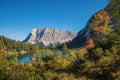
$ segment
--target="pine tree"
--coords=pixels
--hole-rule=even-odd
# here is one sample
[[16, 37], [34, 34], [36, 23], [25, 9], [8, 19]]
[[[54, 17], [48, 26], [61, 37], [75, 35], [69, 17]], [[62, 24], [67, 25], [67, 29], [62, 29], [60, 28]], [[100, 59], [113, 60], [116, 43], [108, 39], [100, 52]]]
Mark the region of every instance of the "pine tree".
[[39, 46], [37, 45], [36, 44], [33, 48], [33, 53], [38, 54], [39, 52]]
[[67, 46], [64, 42], [62, 50], [63, 54], [66, 54], [68, 50]]

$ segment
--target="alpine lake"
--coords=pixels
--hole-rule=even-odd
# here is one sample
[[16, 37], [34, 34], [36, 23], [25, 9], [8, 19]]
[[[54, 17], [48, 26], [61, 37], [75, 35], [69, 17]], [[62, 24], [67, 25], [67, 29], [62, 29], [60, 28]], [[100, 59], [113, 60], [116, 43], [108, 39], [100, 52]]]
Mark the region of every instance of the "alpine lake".
[[[19, 64], [24, 63], [24, 64], [32, 61], [42, 61], [42, 57], [43, 58], [47, 56], [52, 56], [50, 55], [54, 56], [58, 56], [62, 57], [63, 55], [62, 51], [60, 50], [54, 51], [50, 50], [47, 50], [43, 51], [39, 51], [41, 52], [37, 54], [33, 53], [23, 53], [25, 54], [19, 53], [17, 56], [14, 54], [9, 55], [6, 57], [8, 61], [12, 63], [15, 62]], [[67, 52], [66, 56], [70, 56], [69, 52], [68, 54]], [[64, 56], [65, 56], [65, 55], [64, 54]]]

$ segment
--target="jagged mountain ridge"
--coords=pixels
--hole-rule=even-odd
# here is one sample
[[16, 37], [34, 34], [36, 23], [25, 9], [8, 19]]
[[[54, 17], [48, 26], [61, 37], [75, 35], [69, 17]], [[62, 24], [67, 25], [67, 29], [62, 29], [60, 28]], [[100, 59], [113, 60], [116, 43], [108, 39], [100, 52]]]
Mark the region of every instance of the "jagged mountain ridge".
[[34, 28], [30, 34], [28, 36], [23, 42], [26, 43], [34, 44], [38, 44], [43, 47], [44, 46], [49, 47], [53, 45], [57, 45], [58, 46], [63, 44], [64, 43], [71, 41], [76, 35], [73, 31], [69, 30], [63, 32], [56, 28]]

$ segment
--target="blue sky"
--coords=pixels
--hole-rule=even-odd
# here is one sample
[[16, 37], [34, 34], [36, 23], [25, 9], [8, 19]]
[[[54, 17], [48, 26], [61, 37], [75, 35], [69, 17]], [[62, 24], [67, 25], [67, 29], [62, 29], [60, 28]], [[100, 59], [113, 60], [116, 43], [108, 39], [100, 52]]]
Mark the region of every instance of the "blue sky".
[[109, 0], [0, 0], [0, 34], [15, 40], [20, 40], [20, 41], [24, 40], [29, 33], [30, 33], [33, 28], [42, 27], [40, 28], [49, 27], [54, 27], [64, 31], [68, 29], [72, 30], [77, 33], [79, 31], [85, 26], [88, 20], [93, 14], [102, 9], [109, 3]]

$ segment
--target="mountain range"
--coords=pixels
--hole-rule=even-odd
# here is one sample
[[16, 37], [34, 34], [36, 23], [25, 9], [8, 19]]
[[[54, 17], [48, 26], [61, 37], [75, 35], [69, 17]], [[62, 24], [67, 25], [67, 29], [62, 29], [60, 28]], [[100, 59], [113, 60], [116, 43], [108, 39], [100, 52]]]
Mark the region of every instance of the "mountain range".
[[59, 46], [63, 44], [63, 43], [70, 42], [76, 35], [73, 31], [69, 30], [65, 31], [64, 32], [56, 28], [34, 28], [24, 41], [23, 40], [24, 43], [37, 44], [43, 47], [50, 47], [54, 45]]
[[[119, 24], [120, 22], [120, 16], [119, 18], [120, 14], [120, 6], [115, 6], [118, 5], [119, 5], [119, 0], [111, 0], [108, 6], [105, 8], [94, 14], [88, 21], [85, 27], [76, 34], [72, 31], [70, 30], [66, 30], [68, 31], [63, 32], [55, 28], [43, 28], [45, 29], [40, 28], [36, 28], [32, 30], [32, 31], [28, 36], [23, 42], [33, 44], [39, 44], [41, 46], [52, 46], [54, 44], [58, 46], [58, 45], [62, 45], [64, 43], [68, 43], [68, 46], [71, 48], [75, 48], [83, 46], [86, 46], [88, 44], [94, 43], [93, 44], [97, 41], [106, 37], [107, 37], [107, 36], [111, 31], [115, 29], [120, 28]], [[91, 46], [92, 47], [95, 45]]]

